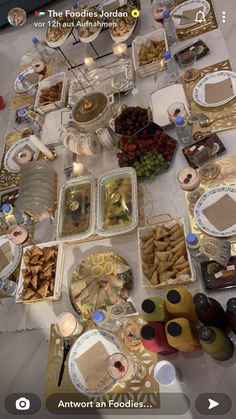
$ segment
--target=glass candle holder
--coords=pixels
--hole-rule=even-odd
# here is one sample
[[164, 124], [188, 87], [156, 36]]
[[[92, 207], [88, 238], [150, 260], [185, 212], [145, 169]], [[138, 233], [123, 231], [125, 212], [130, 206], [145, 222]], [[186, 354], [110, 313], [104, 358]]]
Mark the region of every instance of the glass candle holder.
[[216, 178], [220, 174], [221, 170], [221, 169], [220, 165], [214, 162], [208, 162], [210, 163], [206, 163], [199, 168], [199, 173], [202, 179], [207, 180], [205, 181], [210, 181]]
[[122, 58], [120, 57], [125, 57], [127, 53], [127, 45], [124, 43], [118, 43], [117, 45], [117, 43], [113, 45], [113, 54], [117, 57]]
[[199, 185], [201, 181], [201, 177], [200, 176], [196, 170], [190, 167], [188, 167], [179, 171], [178, 175], [177, 173], [177, 178], [180, 186], [181, 188], [182, 189], [186, 191], [192, 191], [196, 189]]
[[59, 336], [60, 336], [64, 338], [68, 338], [75, 335], [80, 334], [82, 333], [83, 329], [83, 327], [79, 322], [76, 316], [69, 312], [64, 312], [58, 316], [56, 326], [56, 330]]

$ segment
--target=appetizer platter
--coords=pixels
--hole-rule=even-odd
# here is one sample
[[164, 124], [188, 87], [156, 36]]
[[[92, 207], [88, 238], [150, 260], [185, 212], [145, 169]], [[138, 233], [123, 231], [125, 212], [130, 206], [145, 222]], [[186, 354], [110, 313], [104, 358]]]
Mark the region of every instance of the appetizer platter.
[[185, 284], [190, 283], [194, 281], [193, 269], [191, 259], [187, 250], [185, 240], [185, 227], [183, 218], [151, 226], [141, 227], [138, 230], [138, 235], [140, 262], [140, 273], [143, 279], [143, 287], [162, 288], [170, 285]]
[[162, 63], [163, 53], [168, 49], [168, 45], [166, 35], [164, 29], [159, 29], [155, 31], [142, 36], [138, 36], [133, 40], [132, 45], [132, 53], [134, 65], [135, 70], [140, 77], [145, 77], [149, 76], [153, 74], [158, 74], [164, 67]]
[[84, 177], [80, 180], [77, 179], [66, 182], [62, 187], [60, 192], [58, 217], [57, 226], [57, 233], [58, 239], [71, 238], [75, 237], [78, 239], [87, 237], [94, 231], [95, 225], [95, 187], [94, 183], [90, 177]]
[[73, 274], [69, 286], [69, 290], [71, 302], [75, 310], [85, 319], [91, 319], [93, 311], [103, 309], [107, 310], [108, 307], [123, 301], [127, 300], [131, 292], [133, 279], [131, 270], [124, 258], [116, 254], [117, 253], [106, 251], [108, 252], [102, 252], [92, 253], [83, 259]]
[[[117, 10], [118, 14], [119, 12], [123, 14], [123, 16], [118, 16], [111, 19], [113, 26], [109, 29], [110, 35], [113, 41], [118, 43], [123, 42], [124, 42], [129, 39], [133, 32], [135, 28], [137, 23], [137, 19], [133, 17], [132, 16], [132, 11], [136, 9], [130, 5], [125, 5], [119, 8], [115, 10]], [[127, 16], [124, 15], [127, 14]]]
[[36, 95], [35, 104], [34, 108], [36, 112], [43, 114], [62, 108], [66, 105], [67, 101], [69, 86], [68, 78], [65, 72], [61, 72], [44, 79], [38, 85], [38, 90]]
[[73, 29], [73, 20], [69, 17], [71, 16], [64, 16], [64, 15], [51, 20], [47, 30], [46, 33], [46, 41], [48, 46], [52, 48], [57, 48], [63, 45], [71, 33]]
[[131, 168], [123, 168], [118, 172], [117, 170], [111, 171], [99, 177], [98, 182], [98, 199], [97, 204], [100, 205], [100, 210], [98, 216], [98, 234], [102, 236], [119, 234], [129, 232], [135, 229], [138, 221], [137, 204], [137, 182], [134, 170]]
[[137, 198], [137, 180], [135, 172], [132, 168], [122, 168], [124, 169], [110, 171], [105, 173], [99, 177], [96, 189], [94, 180], [88, 176], [84, 176], [64, 183], [61, 189], [59, 201], [59, 208], [57, 222], [57, 235], [58, 239], [67, 241], [80, 240], [84, 240], [93, 234], [97, 234], [100, 236], [110, 236], [122, 234], [132, 231], [137, 227], [138, 221]]
[[183, 149], [181, 149], [188, 163], [191, 167], [196, 168], [205, 163], [215, 158], [226, 151], [226, 149], [224, 145], [216, 133], [206, 137]]
[[152, 122], [148, 123], [149, 117], [147, 111], [138, 107], [134, 108], [131, 107], [125, 108], [115, 121], [115, 130], [119, 135], [119, 147], [121, 151], [117, 155], [120, 167], [124, 167], [129, 166], [135, 169], [138, 177], [145, 178], [155, 179], [155, 177], [169, 169], [173, 161], [177, 147], [177, 141], [166, 134], [160, 126]]
[[20, 269], [20, 273], [17, 288], [15, 303], [31, 303], [53, 301], [60, 299], [61, 289], [61, 272], [63, 264], [63, 255], [62, 244], [55, 242], [51, 242], [42, 244], [24, 247], [23, 255]]
[[79, 38], [81, 42], [88, 43], [92, 42], [97, 38], [100, 33], [102, 29], [102, 25], [103, 19], [101, 12], [101, 11], [94, 7], [87, 9], [88, 13], [92, 13], [94, 15], [83, 17], [81, 17], [79, 21], [79, 25], [77, 26]]

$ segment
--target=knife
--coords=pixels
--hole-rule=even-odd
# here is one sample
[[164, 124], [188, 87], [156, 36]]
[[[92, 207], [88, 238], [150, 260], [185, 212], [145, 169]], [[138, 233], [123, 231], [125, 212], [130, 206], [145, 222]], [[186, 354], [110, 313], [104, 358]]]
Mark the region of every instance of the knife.
[[192, 21], [192, 20], [193, 19], [188, 16], [181, 15], [177, 14], [172, 14], [171, 16], [175, 18], [183, 19], [187, 20]]
[[58, 381], [58, 387], [62, 386], [61, 385], [64, 372], [65, 366], [65, 362], [71, 346], [68, 340], [64, 340], [64, 347], [63, 354], [63, 358], [60, 370]]

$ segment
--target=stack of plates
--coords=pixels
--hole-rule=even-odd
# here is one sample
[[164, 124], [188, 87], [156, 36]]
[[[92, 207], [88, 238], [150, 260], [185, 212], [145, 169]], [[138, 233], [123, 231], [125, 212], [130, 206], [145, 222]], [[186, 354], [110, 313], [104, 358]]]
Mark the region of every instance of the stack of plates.
[[57, 186], [57, 175], [53, 168], [52, 168], [48, 162], [31, 162], [24, 166], [21, 170], [21, 181], [19, 189], [19, 196], [15, 205], [19, 210], [42, 214], [43, 212], [47, 211], [52, 208], [56, 200]]

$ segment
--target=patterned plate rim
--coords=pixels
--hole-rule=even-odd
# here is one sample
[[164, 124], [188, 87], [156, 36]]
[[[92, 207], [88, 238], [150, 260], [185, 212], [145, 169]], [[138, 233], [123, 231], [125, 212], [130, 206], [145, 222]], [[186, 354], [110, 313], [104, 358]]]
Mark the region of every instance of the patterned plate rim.
[[14, 169], [10, 168], [8, 160], [9, 160], [10, 156], [11, 153], [21, 144], [30, 144], [30, 145], [34, 152], [34, 155], [33, 160], [36, 160], [38, 157], [40, 152], [36, 146], [31, 142], [29, 138], [23, 138], [19, 140], [14, 144], [10, 147], [6, 154], [4, 158], [4, 166], [7, 171], [13, 173], [19, 173], [20, 171], [20, 167], [19, 165], [19, 169]]
[[[13, 258], [12, 262], [7, 265], [2, 271], [0, 274], [1, 278], [4, 279], [8, 278], [15, 270], [19, 264], [21, 260], [23, 250], [21, 245], [14, 245], [14, 249], [16, 249], [16, 252], [14, 252]], [[10, 241], [10, 239], [8, 239], [7, 235], [4, 235], [0, 237], [0, 241], [4, 240], [5, 242], [5, 239]], [[6, 269], [11, 266], [8, 270]], [[7, 271], [5, 274], [4, 271]]]
[[235, 91], [234, 95], [223, 101], [209, 104], [205, 102], [202, 102], [200, 98], [199, 97], [199, 89], [209, 80], [215, 77], [222, 76], [229, 76], [232, 78], [236, 79], [236, 73], [232, 71], [228, 70], [220, 70], [206, 75], [200, 80], [194, 88], [193, 93], [193, 99], [198, 105], [206, 107], [214, 107], [223, 105], [227, 103], [236, 97], [236, 93]]
[[[171, 14], [180, 14], [179, 11], [184, 7], [193, 3], [199, 3], [201, 6], [201, 3], [206, 10], [205, 17], [207, 17], [211, 9], [210, 3], [206, 0], [187, 0], [180, 4], [175, 7], [171, 12]], [[193, 23], [183, 24], [185, 25], [180, 25], [176, 23], [176, 28], [177, 30], [190, 28], [196, 24], [194, 21]], [[173, 18], [175, 22], [178, 18]]]
[[206, 233], [212, 236], [219, 237], [230, 237], [236, 234], [236, 223], [234, 228], [233, 230], [233, 226], [229, 228], [231, 228], [231, 233], [228, 229], [221, 232], [215, 228], [216, 229], [212, 229], [205, 225], [205, 224], [202, 220], [202, 212], [201, 208], [203, 204], [208, 197], [208, 196], [213, 194], [216, 193], [225, 192], [229, 192], [236, 193], [236, 187], [229, 186], [225, 185], [227, 186], [222, 186], [214, 188], [211, 189], [204, 193], [198, 200], [195, 206], [194, 211], [194, 218], [199, 228]]
[[83, 394], [90, 397], [96, 397], [101, 396], [105, 394], [112, 389], [116, 381], [111, 379], [111, 383], [106, 385], [103, 389], [103, 391], [99, 391], [94, 393], [85, 388], [81, 383], [77, 373], [75, 369], [75, 357], [77, 356], [78, 348], [87, 340], [94, 336], [101, 335], [106, 338], [117, 347], [117, 351], [121, 350], [120, 344], [117, 341], [117, 340], [113, 334], [106, 330], [102, 330], [94, 329], [95, 330], [90, 330], [86, 332], [80, 336], [78, 338], [73, 345], [70, 351], [68, 363], [68, 371], [71, 381], [75, 388]]

